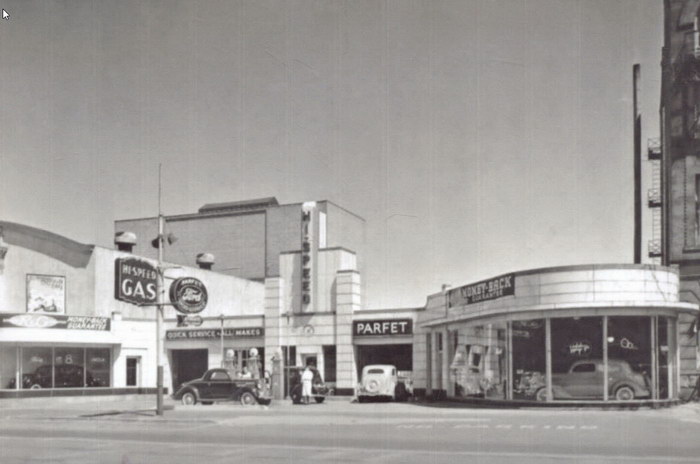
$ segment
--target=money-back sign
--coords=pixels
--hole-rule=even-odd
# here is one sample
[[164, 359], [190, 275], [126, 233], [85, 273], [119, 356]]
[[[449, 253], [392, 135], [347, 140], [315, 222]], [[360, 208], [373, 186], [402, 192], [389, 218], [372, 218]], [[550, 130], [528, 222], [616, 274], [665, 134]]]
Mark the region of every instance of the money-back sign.
[[120, 258], [115, 260], [115, 299], [137, 305], [152, 304], [156, 302], [157, 294], [157, 271], [155, 266], [147, 261], [134, 258]]
[[456, 288], [448, 292], [448, 306], [451, 307], [463, 305], [467, 305], [499, 298], [506, 296], [514, 295], [515, 283], [515, 274], [507, 274], [501, 276]]

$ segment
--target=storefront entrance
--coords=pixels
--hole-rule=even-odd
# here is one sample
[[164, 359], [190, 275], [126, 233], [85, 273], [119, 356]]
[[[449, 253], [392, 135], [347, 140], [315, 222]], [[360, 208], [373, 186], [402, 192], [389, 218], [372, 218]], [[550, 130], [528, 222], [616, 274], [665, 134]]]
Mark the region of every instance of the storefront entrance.
[[188, 349], [186, 350], [171, 350], [172, 356], [172, 368], [173, 390], [177, 389], [179, 385], [190, 380], [199, 378], [208, 368], [208, 349]]
[[374, 345], [356, 345], [356, 355], [358, 374], [360, 377], [362, 369], [365, 365], [376, 364], [390, 364], [396, 366], [398, 371], [412, 371], [413, 367], [413, 348], [412, 344], [388, 344]]

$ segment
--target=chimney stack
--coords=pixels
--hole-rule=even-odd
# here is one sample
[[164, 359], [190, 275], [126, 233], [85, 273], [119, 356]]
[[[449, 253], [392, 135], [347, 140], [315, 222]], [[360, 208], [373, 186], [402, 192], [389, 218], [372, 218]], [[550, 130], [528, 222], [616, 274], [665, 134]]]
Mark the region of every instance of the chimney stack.
[[126, 231], [116, 232], [114, 242], [116, 245], [118, 250], [121, 251], [132, 253], [137, 241], [137, 236], [132, 232]]
[[201, 253], [197, 255], [196, 260], [197, 265], [202, 269], [211, 270], [215, 262], [215, 256], [210, 253]]

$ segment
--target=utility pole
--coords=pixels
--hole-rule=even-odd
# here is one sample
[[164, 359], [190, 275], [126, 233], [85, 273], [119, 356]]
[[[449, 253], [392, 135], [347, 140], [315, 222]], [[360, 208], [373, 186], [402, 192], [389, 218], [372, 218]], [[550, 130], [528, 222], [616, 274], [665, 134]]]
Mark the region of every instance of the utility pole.
[[163, 260], [164, 234], [164, 223], [161, 208], [161, 174], [162, 164], [159, 164], [158, 187], [158, 234], [157, 241], [158, 245], [157, 282], [156, 326], [156, 352], [157, 374], [157, 406], [156, 413], [159, 417], [163, 415], [163, 371], [162, 340], [161, 335], [163, 319], [164, 291], [164, 271], [162, 265]]
[[633, 94], [634, 138], [633, 162], [634, 170], [634, 264], [641, 264], [642, 214], [641, 179], [641, 113], [639, 109], [638, 99], [640, 80], [640, 64], [633, 64]]

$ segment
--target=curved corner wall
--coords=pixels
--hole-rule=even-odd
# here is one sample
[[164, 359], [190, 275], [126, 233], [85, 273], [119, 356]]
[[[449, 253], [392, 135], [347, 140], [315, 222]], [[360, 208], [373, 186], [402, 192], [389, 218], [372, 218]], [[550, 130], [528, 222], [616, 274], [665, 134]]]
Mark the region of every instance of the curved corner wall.
[[676, 269], [650, 265], [616, 265], [612, 264], [545, 268], [507, 274], [455, 288], [429, 297], [427, 307], [417, 323], [429, 331], [426, 341], [430, 353], [427, 365], [428, 393], [459, 397], [478, 397], [496, 400], [552, 401], [594, 401], [674, 400], [679, 397], [680, 371], [678, 317], [684, 314], [697, 316], [699, 306], [679, 301], [679, 278]]

